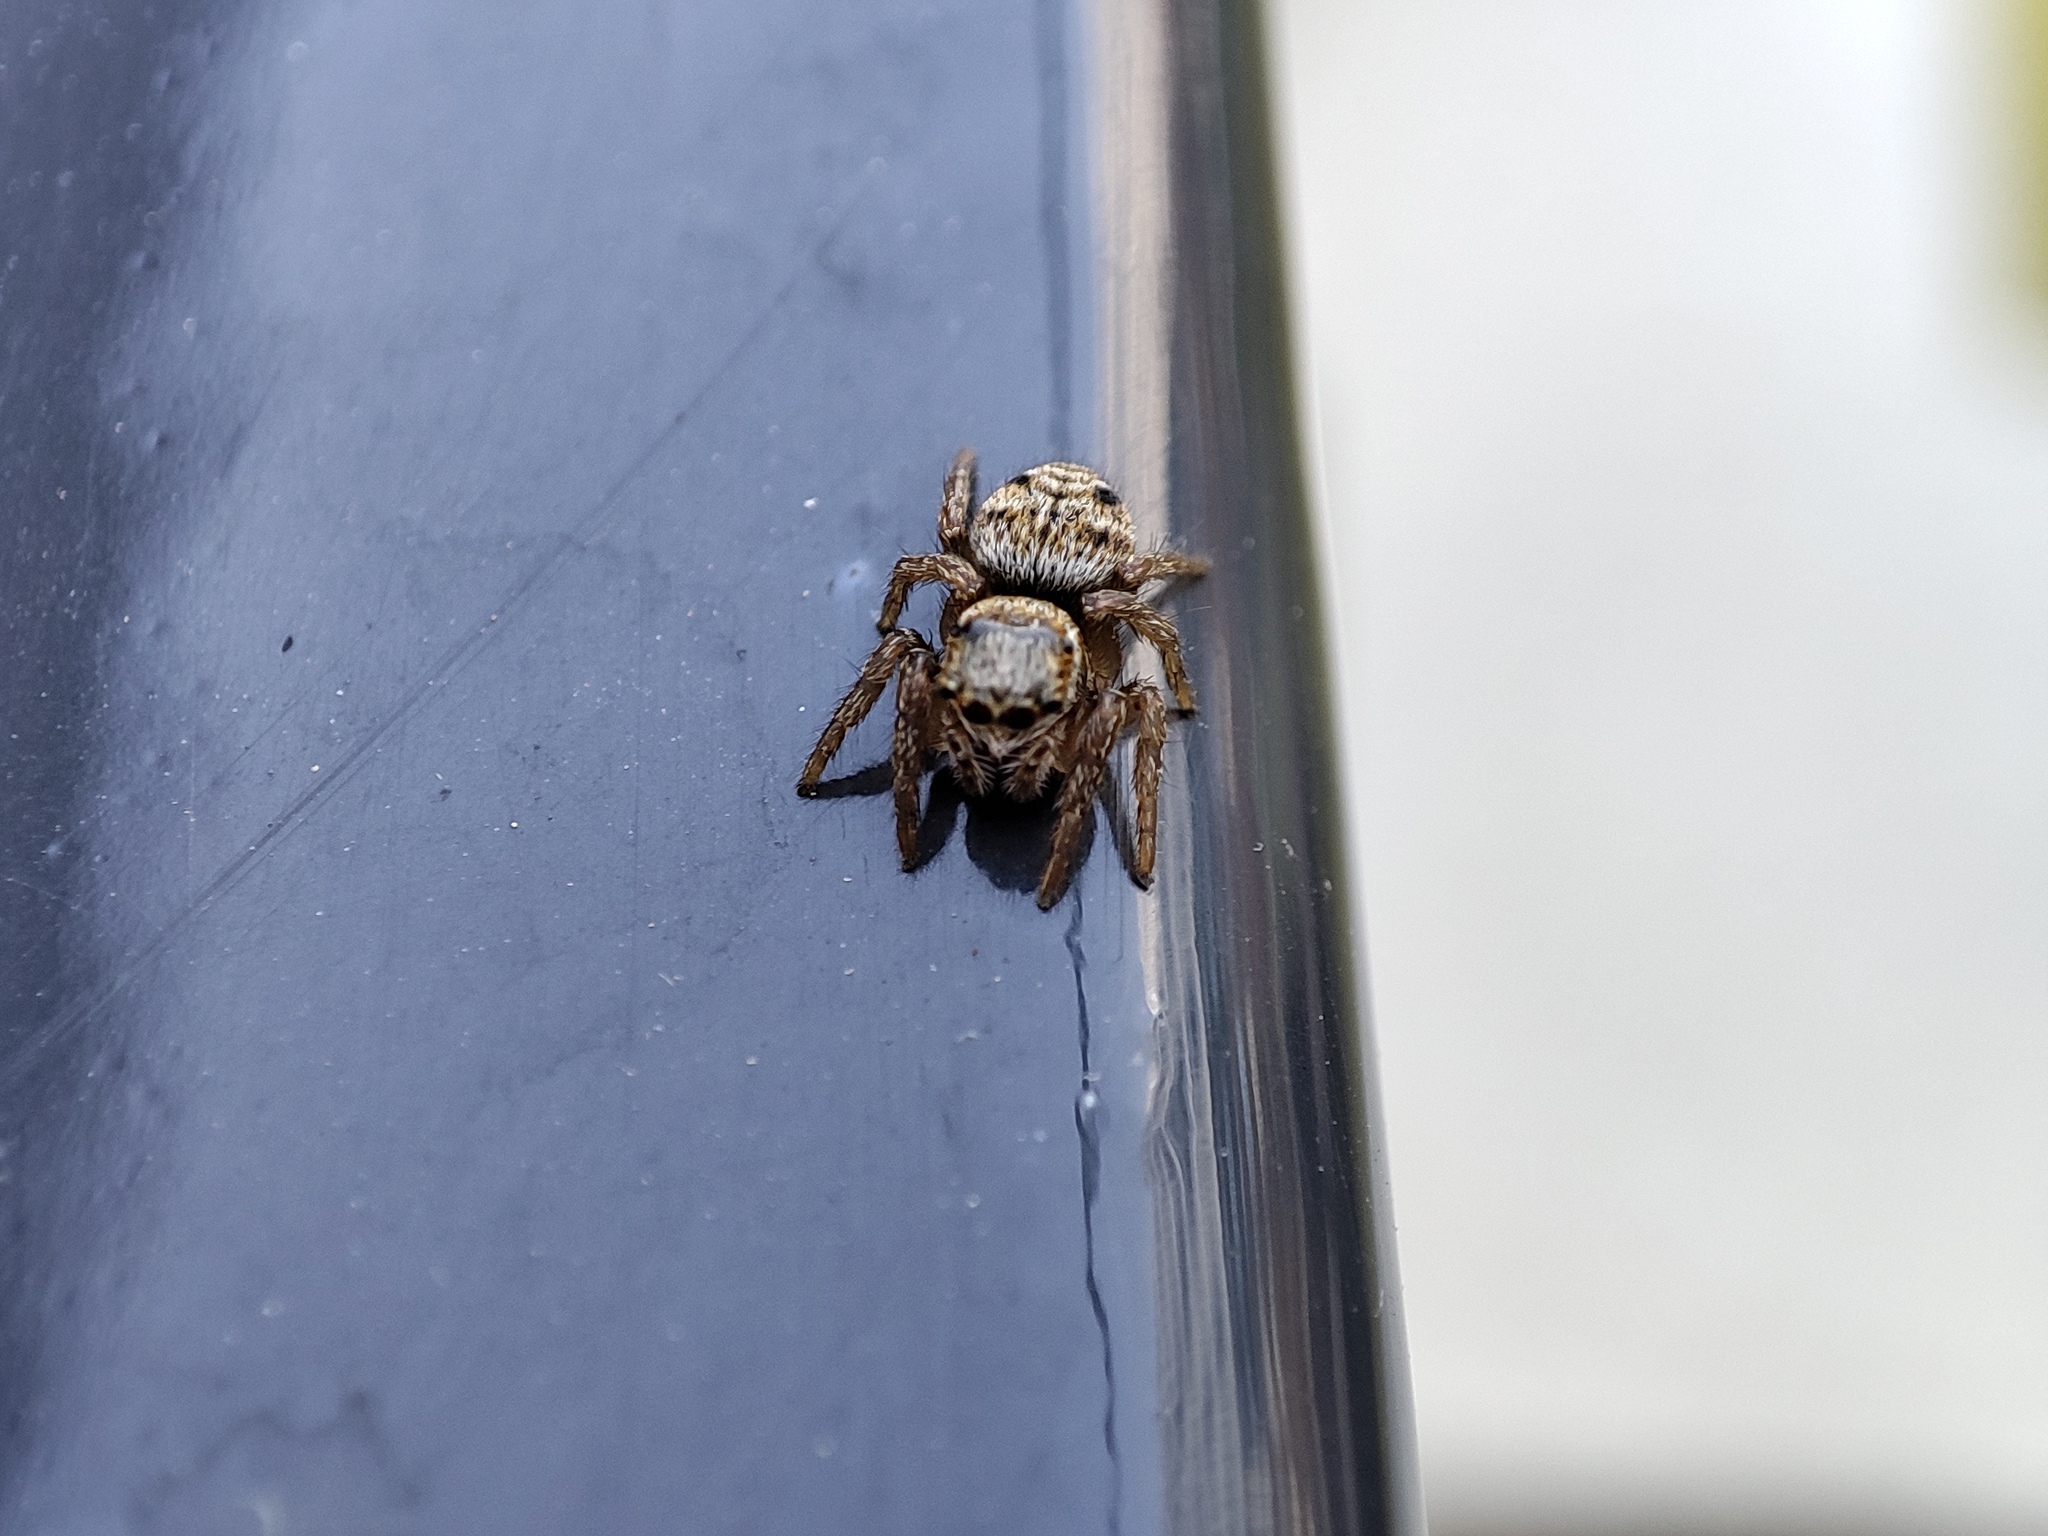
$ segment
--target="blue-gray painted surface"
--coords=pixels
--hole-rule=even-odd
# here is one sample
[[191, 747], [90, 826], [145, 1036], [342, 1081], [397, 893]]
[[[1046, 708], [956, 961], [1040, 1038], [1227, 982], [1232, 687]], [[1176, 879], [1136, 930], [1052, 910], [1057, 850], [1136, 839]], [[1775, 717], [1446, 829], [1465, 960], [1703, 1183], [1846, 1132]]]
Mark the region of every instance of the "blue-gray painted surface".
[[[816, 729], [866, 651], [888, 563], [929, 543], [942, 470], [965, 442], [996, 476], [1091, 444], [1053, 436], [1089, 419], [1091, 353], [1071, 328], [1085, 194], [1040, 112], [1068, 39], [1033, 4], [422, 4], [219, 4], [19, 5], [0, 17], [6, 626], [0, 1165], [0, 1472], [5, 1532], [1142, 1532], [1158, 1528], [1147, 1205], [1138, 1146], [1147, 1035], [1131, 892], [1104, 839], [1060, 912], [1031, 904], [1044, 818], [959, 811], [947, 846], [914, 878], [897, 872], [886, 795], [799, 802], [791, 784]], [[1091, 1024], [1097, 1202], [1084, 1211], [1079, 1002]], [[871, 726], [842, 761], [857, 769], [885, 750]]]

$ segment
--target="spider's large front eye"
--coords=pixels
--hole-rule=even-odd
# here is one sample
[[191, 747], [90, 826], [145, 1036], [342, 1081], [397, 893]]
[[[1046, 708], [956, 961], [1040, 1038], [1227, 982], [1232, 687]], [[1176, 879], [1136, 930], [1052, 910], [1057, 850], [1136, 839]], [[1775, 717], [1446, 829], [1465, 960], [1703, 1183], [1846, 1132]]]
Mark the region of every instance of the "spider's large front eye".
[[1020, 706], [1007, 709], [1001, 716], [1001, 723], [1010, 730], [1025, 730], [1035, 723], [1038, 717], [1036, 711], [1030, 708]]
[[994, 716], [987, 705], [978, 701], [966, 705], [962, 713], [971, 724], [985, 726], [992, 723]]

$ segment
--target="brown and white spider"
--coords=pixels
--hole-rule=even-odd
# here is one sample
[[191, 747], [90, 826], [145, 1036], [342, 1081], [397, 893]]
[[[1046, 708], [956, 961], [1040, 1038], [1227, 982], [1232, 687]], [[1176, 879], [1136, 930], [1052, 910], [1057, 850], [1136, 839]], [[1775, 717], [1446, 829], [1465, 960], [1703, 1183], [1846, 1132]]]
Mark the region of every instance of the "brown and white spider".
[[975, 508], [977, 456], [962, 448], [946, 476], [938, 521], [939, 553], [901, 557], [892, 572], [876, 627], [885, 634], [895, 628], [909, 594], [920, 584], [938, 582], [950, 589], [938, 630], [942, 644], [966, 608], [987, 594], [1043, 597], [1067, 609], [1079, 623], [1091, 657], [1112, 682], [1121, 668], [1120, 630], [1126, 626], [1157, 649], [1178, 709], [1186, 714], [1195, 708], [1174, 625], [1137, 595], [1146, 583], [1205, 574], [1208, 560], [1167, 550], [1138, 554], [1130, 511], [1104, 477], [1084, 465], [1061, 462], [1042, 464], [1007, 481]]
[[[1055, 906], [1070, 881], [1113, 750], [1124, 735], [1136, 732], [1133, 772], [1136, 825], [1130, 872], [1140, 886], [1149, 886], [1156, 854], [1159, 779], [1168, 711], [1156, 686], [1123, 679], [1122, 624], [1155, 642], [1184, 711], [1194, 707], [1173, 626], [1134, 596], [1135, 585], [1160, 577], [1201, 574], [1208, 562], [1174, 553], [1136, 557], [1129, 513], [1099, 475], [1079, 465], [1047, 464], [1009, 482], [972, 515], [974, 457], [963, 450], [947, 478], [939, 531], [949, 553], [900, 560], [883, 606], [884, 636], [831, 716], [799, 778], [799, 794], [812, 794], [847, 734], [869, 713], [893, 677], [899, 694], [891, 758], [899, 850], [906, 871], [916, 864], [922, 777], [935, 756], [944, 755], [965, 792], [1034, 802], [1063, 774], [1052, 846], [1036, 895], [1042, 910]], [[931, 579], [951, 588], [940, 624], [941, 650], [896, 623], [910, 587]], [[955, 548], [970, 551], [1004, 586], [1028, 582], [1043, 596], [1009, 592], [987, 595], [983, 570]]]

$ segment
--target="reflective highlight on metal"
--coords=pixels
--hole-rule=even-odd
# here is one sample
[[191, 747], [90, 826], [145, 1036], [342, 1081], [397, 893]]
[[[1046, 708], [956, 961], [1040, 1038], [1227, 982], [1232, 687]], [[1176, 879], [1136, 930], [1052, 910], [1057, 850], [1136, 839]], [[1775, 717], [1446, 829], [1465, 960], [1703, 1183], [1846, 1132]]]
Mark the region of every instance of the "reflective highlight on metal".
[[1422, 1531], [1391, 1215], [1372, 1058], [1354, 963], [1318, 572], [1297, 425], [1263, 42], [1255, 6], [1112, 0], [1105, 8], [1105, 223], [1123, 247], [1107, 268], [1105, 316], [1111, 469], [1156, 487], [1139, 505], [1171, 509], [1157, 530], [1175, 542], [1215, 552], [1216, 569], [1181, 616], [1205, 712], [1169, 769], [1156, 904], [1144, 909], [1159, 1057], [1147, 1152], [1156, 1207], [1168, 1528], [1177, 1531]]
[[[158, 0], [150, 7], [24, 0], [0, 10], [0, 1114], [0, 1532], [633, 1531], [1151, 1533], [1417, 1530], [1389, 1234], [1348, 935], [1311, 544], [1295, 443], [1255, 27], [1237, 5], [879, 0], [483, 8], [442, 0]], [[1203, 713], [1172, 736], [1156, 896], [1132, 890], [1105, 835], [1050, 917], [1031, 902], [1051, 820], [934, 789], [919, 874], [897, 872], [882, 730], [864, 726], [821, 803], [790, 791], [821, 716], [866, 651], [890, 562], [928, 544], [941, 473], [967, 442], [992, 480], [1055, 457], [1107, 467], [1150, 537], [1219, 557], [1169, 608], [1185, 633]]]

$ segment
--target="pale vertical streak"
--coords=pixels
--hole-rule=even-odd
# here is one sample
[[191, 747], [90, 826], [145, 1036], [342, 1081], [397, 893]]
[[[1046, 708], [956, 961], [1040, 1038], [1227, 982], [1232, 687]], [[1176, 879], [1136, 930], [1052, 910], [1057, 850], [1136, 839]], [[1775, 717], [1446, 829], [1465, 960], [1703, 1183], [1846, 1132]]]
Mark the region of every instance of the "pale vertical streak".
[[1104, 470], [1132, 508], [1141, 540], [1163, 541], [1166, 531], [1171, 276], [1170, 272], [1167, 29], [1163, 0], [1105, 0], [1097, 9], [1098, 162], [1090, 179], [1096, 188], [1101, 325], [1098, 353]]
[[[1153, 1200], [1161, 1447], [1165, 1524], [1172, 1536], [1267, 1536], [1274, 1530], [1270, 1478], [1247, 1430], [1243, 1409], [1257, 1387], [1239, 1378], [1243, 1354], [1234, 1336], [1230, 1278], [1219, 1261], [1228, 1251], [1198, 969], [1166, 958], [1191, 954], [1195, 940], [1192, 821], [1185, 748], [1178, 732], [1169, 744], [1160, 806], [1158, 871], [1154, 890], [1139, 901], [1140, 934], [1154, 1037], [1144, 1153]], [[1096, 10], [1097, 103], [1092, 182], [1097, 195], [1100, 401], [1103, 468], [1131, 506], [1141, 549], [1173, 543], [1169, 496], [1171, 326], [1174, 272], [1171, 227], [1169, 24], [1165, 0], [1103, 0]]]
[[2016, 159], [2019, 176], [2020, 227], [2023, 244], [2020, 269], [2032, 300], [2048, 303], [2048, 0], [2012, 0], [2003, 19], [2007, 24], [2004, 53], [2011, 60], [2014, 124], [2020, 143]]

